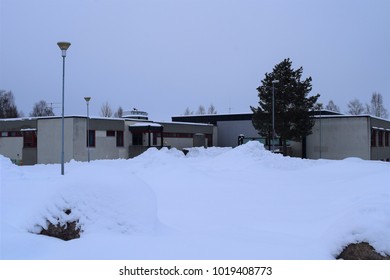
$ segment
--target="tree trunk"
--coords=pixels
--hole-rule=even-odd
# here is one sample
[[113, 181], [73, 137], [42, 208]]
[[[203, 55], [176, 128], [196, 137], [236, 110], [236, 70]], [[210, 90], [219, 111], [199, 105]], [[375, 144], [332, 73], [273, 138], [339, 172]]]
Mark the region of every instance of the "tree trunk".
[[301, 140], [302, 146], [302, 159], [305, 159], [307, 157], [306, 144], [306, 136], [302, 136], [302, 142]]
[[287, 156], [287, 140], [285, 139], [282, 140], [283, 148], [283, 155], [286, 156]]

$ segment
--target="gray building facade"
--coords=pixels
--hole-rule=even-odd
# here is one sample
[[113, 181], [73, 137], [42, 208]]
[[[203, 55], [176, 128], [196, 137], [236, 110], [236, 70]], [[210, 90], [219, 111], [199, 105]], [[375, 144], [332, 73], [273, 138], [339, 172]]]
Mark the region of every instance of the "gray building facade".
[[390, 121], [366, 115], [354, 116], [343, 115], [341, 116], [316, 116], [315, 126], [313, 128], [313, 134], [307, 136], [307, 157], [314, 159], [322, 158], [331, 159], [343, 159], [349, 157], [356, 157], [368, 160], [377, 160], [390, 161]]
[[[87, 118], [83, 116], [66, 116], [64, 120], [64, 159], [66, 163], [71, 160], [82, 161], [88, 161], [88, 152], [90, 160], [107, 159], [125, 159], [136, 156], [151, 147], [172, 147], [180, 149], [196, 146], [211, 146], [216, 139], [216, 131], [214, 125], [163, 122], [159, 123], [141, 119], [119, 118]], [[0, 120], [0, 154], [9, 158], [17, 164], [23, 165], [60, 163], [61, 159], [62, 132], [62, 117], [38, 117], [36, 118], [6, 119]], [[89, 129], [87, 132], [87, 124], [89, 120]]]
[[[355, 116], [344, 115], [324, 110], [320, 113], [312, 111], [312, 116], [315, 120], [315, 124], [312, 130], [312, 134], [307, 136], [303, 142], [299, 142], [289, 141], [290, 145], [290, 154], [295, 157], [302, 157], [312, 159], [342, 159], [350, 157], [356, 157], [367, 160], [377, 160], [390, 161], [390, 121], [367, 115]], [[203, 122], [213, 124], [217, 126], [218, 136], [217, 146], [229, 146], [234, 147], [238, 145], [238, 138], [240, 134], [244, 135], [246, 139], [258, 139], [259, 135], [252, 124], [252, 113], [245, 114], [207, 115], [197, 115], [172, 117], [173, 121]]]

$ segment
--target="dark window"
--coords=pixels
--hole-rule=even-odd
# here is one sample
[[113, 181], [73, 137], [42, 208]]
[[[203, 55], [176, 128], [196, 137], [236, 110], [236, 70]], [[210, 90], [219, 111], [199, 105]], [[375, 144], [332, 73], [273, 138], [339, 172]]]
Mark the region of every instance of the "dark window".
[[9, 131], [8, 133], [8, 137], [22, 137], [22, 133], [18, 131]]
[[157, 144], [157, 138], [160, 137], [161, 137], [161, 133], [153, 133], [153, 145], [156, 146]]
[[37, 137], [35, 131], [27, 131], [23, 133], [23, 147], [28, 148], [38, 147], [37, 146]]
[[371, 147], [376, 147], [376, 137], [377, 131], [375, 129], [371, 129]]
[[95, 130], [89, 130], [89, 138], [87, 135], [87, 148], [88, 146], [91, 147], [95, 147], [96, 143], [95, 138], [96, 133], [95, 135]]
[[116, 131], [116, 146], [119, 147], [123, 147], [124, 145], [124, 135], [123, 131]]
[[176, 133], [168, 132], [164, 132], [163, 134], [164, 138], [193, 138], [193, 134], [191, 133]]
[[385, 136], [385, 146], [389, 146], [389, 144], [390, 132], [388, 131], [386, 131]]
[[141, 133], [132, 133], [132, 145], [143, 145], [143, 134]]
[[378, 132], [378, 146], [381, 146], [382, 148], [383, 144], [383, 138], [384, 134], [382, 130], [381, 130], [379, 131]]
[[213, 140], [212, 142], [213, 137], [212, 139], [212, 134], [206, 134], [206, 138], [207, 140], [208, 146], [211, 146], [209, 147], [213, 146]]
[[115, 131], [111, 130], [107, 130], [109, 131], [106, 131], [106, 136], [109, 137], [115, 137]]

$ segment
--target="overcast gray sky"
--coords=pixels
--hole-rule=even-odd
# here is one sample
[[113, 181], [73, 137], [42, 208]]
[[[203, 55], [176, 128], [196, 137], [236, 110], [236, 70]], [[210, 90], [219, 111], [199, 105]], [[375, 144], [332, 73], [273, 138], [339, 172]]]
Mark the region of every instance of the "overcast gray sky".
[[115, 111], [121, 105], [125, 111], [134, 107], [149, 112], [151, 119], [168, 121], [172, 115], [181, 115], [187, 107], [195, 111], [201, 105], [208, 107], [212, 102], [219, 113], [233, 113], [250, 112], [249, 106], [258, 104], [257, 89], [266, 72], [271, 72], [274, 65], [286, 58], [292, 59], [294, 69], [303, 66], [303, 79], [310, 75], [313, 79], [313, 94], [321, 93], [320, 101], [325, 104], [332, 99], [345, 113], [348, 101], [357, 98], [364, 103], [368, 102], [373, 91], [383, 94], [386, 109], [390, 110], [390, 0], [317, 0], [72, 0], [0, 0], [0, 89], [13, 90], [18, 108], [28, 116], [35, 102], [41, 100], [56, 103], [55, 113], [60, 114], [62, 67], [61, 53], [56, 43], [61, 40], [73, 43], [67, 53], [66, 66], [65, 114], [86, 115], [84, 96], [91, 96], [90, 109], [91, 115], [99, 115], [101, 105], [107, 101]]

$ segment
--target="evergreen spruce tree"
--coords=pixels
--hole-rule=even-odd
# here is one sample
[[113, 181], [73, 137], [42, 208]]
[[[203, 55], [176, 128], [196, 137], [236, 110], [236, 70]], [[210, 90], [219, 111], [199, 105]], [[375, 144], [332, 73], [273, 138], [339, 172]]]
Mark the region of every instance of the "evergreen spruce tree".
[[257, 89], [260, 100], [257, 108], [250, 106], [253, 113], [252, 123], [262, 136], [267, 137], [268, 141], [272, 138], [272, 95], [273, 81], [280, 81], [274, 84], [275, 129], [275, 133], [280, 139], [283, 149], [283, 154], [287, 155], [287, 140], [302, 141], [303, 137], [311, 134], [311, 130], [314, 125], [314, 120], [310, 116], [310, 110], [313, 110], [316, 102], [320, 95], [318, 94], [311, 97], [307, 97], [312, 88], [311, 82], [313, 78], [309, 77], [301, 81], [303, 68], [301, 67], [295, 71], [292, 67], [292, 63], [289, 59], [285, 59], [274, 67], [272, 73], [266, 73], [261, 85]]

